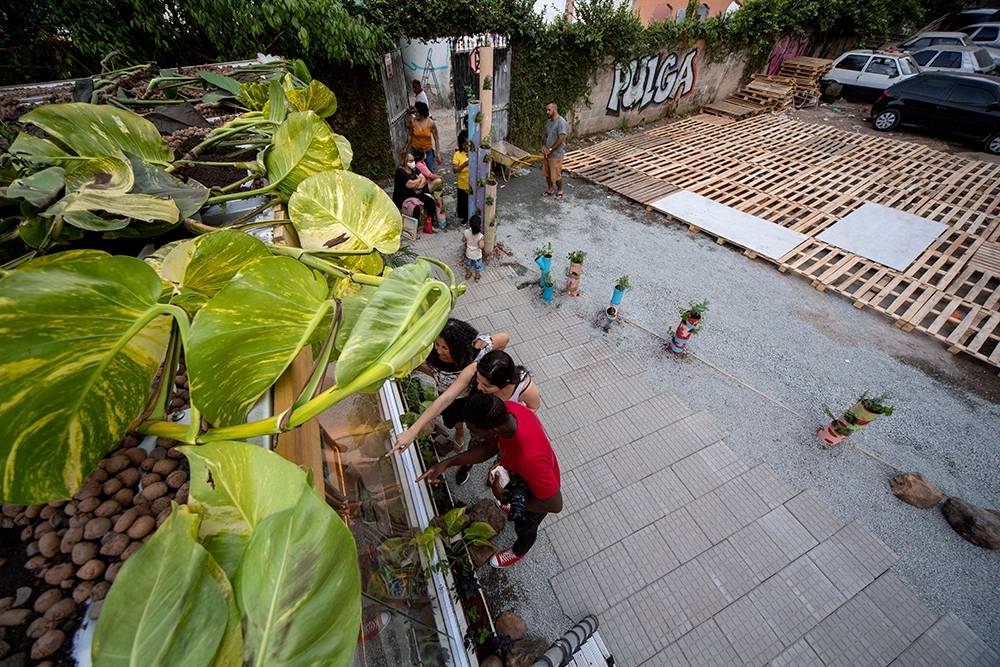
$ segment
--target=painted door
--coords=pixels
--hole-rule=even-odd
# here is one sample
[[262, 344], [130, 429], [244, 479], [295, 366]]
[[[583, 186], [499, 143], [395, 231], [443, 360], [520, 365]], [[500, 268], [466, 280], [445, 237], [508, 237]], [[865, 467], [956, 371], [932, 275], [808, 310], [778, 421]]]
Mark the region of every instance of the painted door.
[[487, 39], [494, 43], [493, 102], [492, 135], [493, 140], [502, 140], [506, 138], [508, 130], [508, 116], [510, 93], [510, 74], [511, 56], [510, 49], [504, 37], [491, 36], [466, 37], [455, 39], [452, 43], [452, 65], [451, 69], [456, 115], [456, 127], [460, 130], [465, 128], [466, 116], [470, 91], [474, 98], [478, 96], [480, 81], [479, 76], [472, 71], [472, 52], [479, 44], [484, 43]]
[[409, 134], [409, 117], [407, 113], [409, 106], [409, 85], [400, 51], [398, 49], [384, 55], [381, 71], [381, 76], [386, 104], [386, 111], [393, 151], [394, 161], [398, 163]]

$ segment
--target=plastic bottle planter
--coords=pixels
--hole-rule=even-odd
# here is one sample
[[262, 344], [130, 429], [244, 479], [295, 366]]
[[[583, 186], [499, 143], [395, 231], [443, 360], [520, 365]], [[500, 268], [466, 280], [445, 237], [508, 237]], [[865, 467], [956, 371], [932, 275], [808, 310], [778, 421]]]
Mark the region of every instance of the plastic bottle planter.
[[850, 435], [869, 424], [882, 414], [892, 414], [893, 408], [877, 401], [876, 406], [882, 410], [878, 411], [866, 407], [864, 399], [859, 399], [853, 407], [817, 431], [817, 437], [825, 445], [834, 446], [839, 444]]
[[571, 263], [568, 276], [566, 290], [568, 296], [578, 296], [579, 287], [582, 271], [582, 264], [578, 263]]
[[683, 356], [686, 350], [686, 346], [692, 334], [695, 333], [700, 322], [700, 317], [690, 317], [686, 318], [682, 318], [674, 333], [671, 341], [668, 345], [668, 350], [676, 356]]
[[554, 291], [554, 286], [550, 274], [547, 272], [543, 274], [541, 282], [543, 289], [543, 301], [547, 303], [553, 301]]
[[540, 286], [544, 287], [544, 280], [546, 275], [550, 273], [552, 259], [551, 255], [548, 256], [540, 255], [535, 257], [535, 262], [541, 271], [541, 275], [539, 281]]
[[613, 293], [611, 299], [611, 306], [620, 306], [624, 295], [624, 290], [623, 290], [616, 286], [613, 290]]

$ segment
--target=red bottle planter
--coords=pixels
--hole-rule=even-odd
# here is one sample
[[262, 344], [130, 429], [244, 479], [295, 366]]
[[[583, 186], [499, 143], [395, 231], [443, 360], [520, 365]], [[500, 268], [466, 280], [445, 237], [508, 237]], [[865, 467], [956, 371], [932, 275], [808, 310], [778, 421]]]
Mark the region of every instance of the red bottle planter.
[[667, 346], [668, 350], [676, 356], [683, 356], [686, 350], [686, 346], [691, 336], [696, 330], [700, 322], [700, 318], [688, 317], [690, 318], [682, 318], [674, 333], [671, 341]]

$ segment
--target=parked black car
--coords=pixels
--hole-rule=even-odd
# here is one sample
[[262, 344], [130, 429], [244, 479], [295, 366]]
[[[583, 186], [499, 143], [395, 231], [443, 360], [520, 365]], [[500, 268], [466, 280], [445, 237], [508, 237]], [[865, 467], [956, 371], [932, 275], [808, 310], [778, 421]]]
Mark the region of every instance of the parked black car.
[[1000, 78], [973, 74], [922, 73], [888, 87], [871, 109], [872, 126], [877, 130], [890, 131], [901, 124], [919, 126], [981, 142], [987, 152], [1000, 155]]

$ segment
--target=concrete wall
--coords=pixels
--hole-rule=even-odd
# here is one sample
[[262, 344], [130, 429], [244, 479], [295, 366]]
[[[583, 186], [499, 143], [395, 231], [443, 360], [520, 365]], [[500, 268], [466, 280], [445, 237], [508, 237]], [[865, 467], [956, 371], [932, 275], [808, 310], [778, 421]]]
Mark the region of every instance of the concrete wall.
[[[441, 39], [432, 41], [412, 40], [403, 40], [400, 44], [400, 48], [405, 74], [409, 82], [415, 79], [420, 80], [428, 97], [431, 114], [437, 124], [443, 156], [450, 156], [456, 145], [457, 132], [455, 124], [455, 108], [454, 93], [451, 83], [451, 54], [450, 39]], [[410, 89], [409, 94], [412, 102], [413, 95]]]
[[589, 96], [589, 107], [586, 102], [578, 105], [568, 117], [573, 135], [584, 135], [619, 128], [624, 122], [630, 127], [672, 114], [696, 112], [701, 106], [726, 97], [739, 87], [745, 64], [744, 54], [732, 54], [717, 62], [710, 61], [705, 55], [703, 46], [700, 42], [695, 46], [666, 51], [633, 61], [621, 63], [610, 62], [595, 76]]

